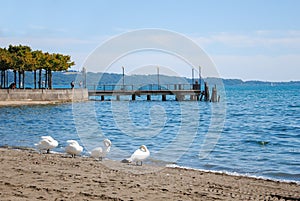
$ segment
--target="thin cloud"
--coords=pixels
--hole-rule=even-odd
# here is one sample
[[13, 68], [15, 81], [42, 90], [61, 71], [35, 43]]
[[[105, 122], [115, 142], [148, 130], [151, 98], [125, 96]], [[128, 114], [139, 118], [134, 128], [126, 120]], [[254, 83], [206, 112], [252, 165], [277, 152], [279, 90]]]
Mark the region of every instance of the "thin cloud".
[[208, 36], [194, 37], [194, 40], [198, 42], [201, 45], [207, 46], [208, 45], [214, 45], [218, 44], [223, 45], [230, 47], [240, 48], [255, 47], [270, 47], [274, 46], [277, 48], [283, 47], [288, 48], [300, 48], [300, 31], [296, 30], [284, 31], [277, 31], [259, 30], [249, 33], [245, 34], [227, 33], [220, 33]]
[[297, 72], [300, 65], [300, 54], [292, 54], [288, 55], [275, 56], [259, 55], [250, 55], [246, 56], [228, 55], [213, 55], [212, 57], [222, 77], [227, 78], [237, 78], [245, 80], [251, 80], [274, 81], [291, 81], [300, 80], [300, 74]]

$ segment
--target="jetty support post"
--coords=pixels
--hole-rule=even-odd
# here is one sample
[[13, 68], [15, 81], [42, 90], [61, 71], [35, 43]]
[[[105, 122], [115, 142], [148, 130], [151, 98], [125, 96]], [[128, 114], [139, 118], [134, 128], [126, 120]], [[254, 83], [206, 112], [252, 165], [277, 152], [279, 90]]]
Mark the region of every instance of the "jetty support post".
[[211, 102], [218, 102], [217, 92], [217, 88], [216, 85], [212, 88], [212, 91]]
[[135, 101], [136, 99], [136, 95], [134, 94], [132, 94], [132, 101]]
[[162, 97], [162, 101], [166, 101], [166, 95], [163, 94]]
[[195, 101], [198, 100], [198, 96], [196, 95], [190, 95], [190, 99], [191, 101]]
[[185, 98], [185, 96], [181, 94], [176, 94], [176, 101], [183, 101]]
[[204, 85], [205, 85], [204, 88], [204, 101], [209, 101], [210, 98], [209, 93], [209, 88], [207, 82], [205, 82]]
[[151, 95], [148, 94], [147, 97], [147, 101], [151, 101]]

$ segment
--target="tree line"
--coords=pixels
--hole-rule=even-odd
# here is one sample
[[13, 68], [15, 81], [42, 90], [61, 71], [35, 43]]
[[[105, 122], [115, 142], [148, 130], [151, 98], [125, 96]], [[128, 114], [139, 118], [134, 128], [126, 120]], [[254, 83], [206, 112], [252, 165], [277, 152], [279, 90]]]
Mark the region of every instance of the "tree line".
[[[34, 88], [47, 88], [52, 89], [52, 71], [65, 71], [75, 64], [71, 59], [71, 56], [57, 53], [53, 53], [43, 52], [40, 50], [33, 50], [28, 46], [20, 45], [14, 46], [10, 44], [8, 48], [0, 48], [0, 69], [1, 73], [0, 78], [0, 88], [16, 87], [21, 88], [25, 88], [25, 72], [30, 71], [34, 73]], [[8, 72], [9, 70], [14, 72], [14, 78], [13, 83], [8, 86]], [[45, 72], [45, 80], [42, 80], [42, 72]]]

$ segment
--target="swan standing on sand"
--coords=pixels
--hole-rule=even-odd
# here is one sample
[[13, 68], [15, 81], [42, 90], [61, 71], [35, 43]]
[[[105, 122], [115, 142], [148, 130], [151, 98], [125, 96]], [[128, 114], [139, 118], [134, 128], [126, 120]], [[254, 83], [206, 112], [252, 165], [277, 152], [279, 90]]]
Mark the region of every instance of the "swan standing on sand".
[[139, 161], [141, 166], [142, 166], [142, 161], [146, 159], [150, 156], [150, 153], [146, 146], [147, 145], [143, 145], [133, 153], [130, 158], [126, 159], [125, 159], [121, 162], [128, 162], [126, 163], [136, 162], [136, 164], [137, 166]]
[[104, 147], [102, 148], [103, 147], [98, 147], [92, 150], [90, 154], [91, 157], [95, 158], [99, 158], [100, 161], [102, 161], [102, 160], [110, 150], [112, 144], [110, 140], [108, 139], [104, 139], [103, 141]]
[[69, 140], [67, 141], [68, 145], [65, 148], [66, 153], [71, 154], [73, 158], [74, 156], [75, 158], [75, 156], [80, 154], [83, 150], [83, 147], [79, 145], [79, 143], [75, 140]]
[[43, 150], [47, 150], [46, 154], [47, 153], [50, 153], [50, 149], [52, 149], [58, 146], [58, 142], [55, 140], [50, 136], [41, 136], [41, 141], [38, 143], [34, 145], [42, 152]]

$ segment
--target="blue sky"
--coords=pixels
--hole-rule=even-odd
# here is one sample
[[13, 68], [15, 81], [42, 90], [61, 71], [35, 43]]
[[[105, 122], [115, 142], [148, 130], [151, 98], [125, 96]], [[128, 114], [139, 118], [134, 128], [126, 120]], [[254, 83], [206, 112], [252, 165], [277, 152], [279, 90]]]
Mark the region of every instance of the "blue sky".
[[[35, 49], [51, 52], [58, 52], [71, 55], [76, 64], [73, 69], [80, 69], [88, 55], [104, 42], [117, 35], [133, 30], [147, 28], [155, 28], [173, 31], [182, 34], [191, 39], [201, 47], [210, 57], [214, 62], [221, 77], [228, 78], [239, 78], [245, 80], [257, 80], [280, 81], [300, 80], [300, 1], [294, 0], [263, 0], [246, 0], [242, 1], [234, 0], [219, 1], [215, 0], [207, 1], [110, 1], [92, 0], [83, 1], [69, 0], [25, 0], [0, 0], [0, 47], [6, 47], [10, 44], [21, 44], [28, 45]], [[129, 72], [130, 66], [135, 64], [132, 60], [124, 64]], [[185, 69], [180, 74], [186, 76], [192, 76]]]

